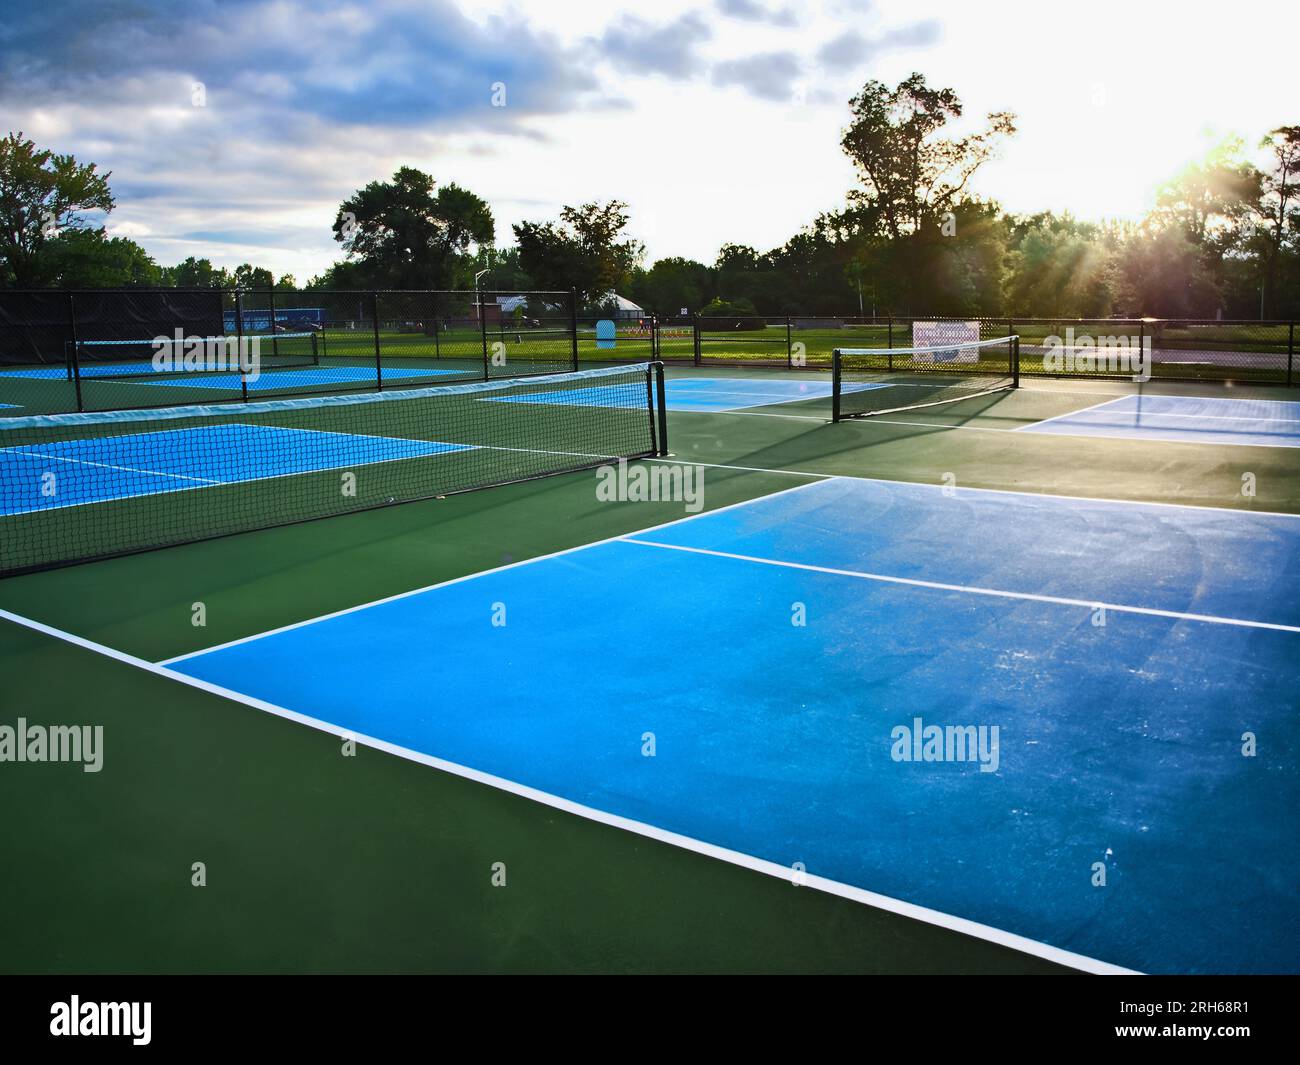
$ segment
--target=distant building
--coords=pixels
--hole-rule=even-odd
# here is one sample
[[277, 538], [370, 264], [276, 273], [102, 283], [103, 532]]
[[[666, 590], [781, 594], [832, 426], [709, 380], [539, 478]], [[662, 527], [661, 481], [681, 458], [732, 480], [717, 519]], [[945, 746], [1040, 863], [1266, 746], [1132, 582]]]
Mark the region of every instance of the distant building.
[[641, 319], [647, 317], [646, 312], [642, 307], [610, 290], [599, 302], [601, 310], [611, 310], [616, 319]]

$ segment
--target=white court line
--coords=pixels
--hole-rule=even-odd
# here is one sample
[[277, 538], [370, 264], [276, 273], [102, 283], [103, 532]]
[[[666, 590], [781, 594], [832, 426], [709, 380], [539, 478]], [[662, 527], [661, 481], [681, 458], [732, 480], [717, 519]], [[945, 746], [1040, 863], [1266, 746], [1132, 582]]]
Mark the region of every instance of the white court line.
[[1130, 396], [1121, 396], [1116, 398], [1102, 401], [1062, 414], [1033, 422], [1010, 431], [1017, 432], [1037, 426], [1041, 426], [1065, 418], [1070, 418], [1085, 412], [1099, 409], [1121, 401]]
[[1255, 425], [1274, 423], [1285, 425], [1300, 425], [1300, 418], [1291, 418], [1267, 416], [1246, 416], [1212, 415], [1145, 410], [1139, 408], [1105, 412], [1119, 417], [1126, 416], [1139, 419], [1168, 418], [1183, 420], [1197, 420], [1245, 422]]
[[163, 471], [131, 467], [76, 458], [49, 454], [44, 452], [14, 448], [0, 448], [0, 454], [8, 454], [23, 457], [35, 458], [50, 462], [64, 462], [70, 464], [166, 478], [171, 478], [200, 483], [204, 485], [219, 485], [227, 482]]
[[[363, 734], [341, 729], [336, 725], [175, 671], [2, 609], [0, 618], [133, 667], [343, 739], [351, 739], [367, 747], [433, 768], [570, 814], [788, 882], [792, 877], [792, 868], [569, 800], [550, 793]], [[1131, 970], [973, 921], [809, 873], [800, 882], [819, 891], [1008, 948], [1035, 957], [1094, 974], [1125, 975]]]
[[630, 535], [622, 538], [623, 542], [650, 547], [838, 576], [959, 593], [1080, 607], [1090, 611], [1102, 608], [1109, 611], [1300, 634], [1300, 626], [1134, 606], [1108, 602], [986, 588], [888, 575], [767, 558], [711, 549], [646, 540]]
[[686, 410], [670, 411], [670, 413], [701, 413], [764, 417], [791, 420], [813, 421], [825, 424], [831, 424], [830, 418], [805, 415], [782, 414], [738, 409], [707, 411]]

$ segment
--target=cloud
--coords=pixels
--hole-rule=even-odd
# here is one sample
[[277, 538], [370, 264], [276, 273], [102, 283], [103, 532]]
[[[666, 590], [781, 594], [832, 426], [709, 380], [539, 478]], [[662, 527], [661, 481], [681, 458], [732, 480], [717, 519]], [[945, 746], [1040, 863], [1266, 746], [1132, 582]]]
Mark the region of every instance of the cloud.
[[[0, 99], [9, 105], [94, 99], [102, 105], [189, 106], [192, 84], [202, 83], [210, 107], [256, 103], [281, 133], [293, 129], [280, 120], [285, 112], [370, 125], [456, 124], [491, 120], [491, 86], [499, 81], [507, 87], [508, 107], [496, 119], [565, 112], [597, 92], [598, 84], [570, 48], [520, 22], [494, 18], [481, 25], [464, 17], [450, 0], [413, 5], [397, 0], [310, 2], [306, 0], [134, 0], [129, 4], [52, 0], [13, 15], [0, 38]], [[162, 74], [171, 74], [175, 82], [159, 97]]]
[[874, 38], [869, 38], [855, 30], [848, 30], [822, 45], [817, 52], [818, 61], [833, 67], [857, 67], [874, 59], [885, 52], [925, 46], [936, 43], [940, 35], [940, 25], [932, 20], [926, 20], [888, 31]]
[[793, 52], [770, 52], [754, 55], [746, 58], [721, 62], [715, 65], [712, 75], [713, 83], [720, 86], [739, 86], [758, 98], [773, 101], [789, 101], [795, 92], [795, 84], [802, 72], [800, 61]]
[[689, 79], [700, 73], [704, 65], [697, 52], [698, 45], [712, 37], [711, 30], [698, 15], [688, 14], [657, 28], [636, 17], [631, 17], [607, 29], [603, 35], [592, 43], [601, 56], [614, 65], [616, 72], [662, 75], [677, 80]]
[[746, 21], [764, 22], [783, 27], [790, 27], [798, 24], [798, 18], [794, 6], [788, 6], [778, 9], [770, 9], [756, 0], [716, 0], [716, 8], [723, 15]]

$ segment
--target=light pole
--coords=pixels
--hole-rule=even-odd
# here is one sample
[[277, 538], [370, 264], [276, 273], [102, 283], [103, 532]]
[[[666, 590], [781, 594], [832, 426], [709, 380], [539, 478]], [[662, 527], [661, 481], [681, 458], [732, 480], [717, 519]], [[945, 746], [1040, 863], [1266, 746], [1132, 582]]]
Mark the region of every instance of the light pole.
[[479, 293], [479, 280], [489, 271], [485, 269], [475, 273], [474, 278], [476, 313], [479, 321], [482, 322], [482, 302]]

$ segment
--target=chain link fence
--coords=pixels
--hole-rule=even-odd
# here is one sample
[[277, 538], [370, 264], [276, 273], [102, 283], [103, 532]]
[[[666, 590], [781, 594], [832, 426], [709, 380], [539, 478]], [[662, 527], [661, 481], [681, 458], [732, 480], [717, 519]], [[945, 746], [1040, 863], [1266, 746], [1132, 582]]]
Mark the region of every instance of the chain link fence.
[[0, 290], [0, 416], [147, 408], [405, 388], [566, 372], [579, 367], [579, 332], [572, 292], [332, 290], [108, 289], [100, 290]]
[[[929, 317], [804, 316], [626, 317], [580, 306], [573, 292], [336, 290], [108, 289], [100, 290], [0, 290], [0, 416], [171, 406], [353, 391], [387, 390], [570, 371], [581, 367], [656, 360], [677, 364], [830, 370], [835, 348], [886, 349], [919, 346], [924, 324], [952, 320]], [[1019, 335], [1023, 375], [1152, 379], [1297, 385], [1296, 322], [997, 317], [972, 319], [984, 340]], [[159, 337], [182, 338], [162, 356], [154, 342]]]
[[[1008, 318], [966, 318], [977, 326], [982, 341], [1017, 335], [1021, 338], [1021, 372], [1028, 375], [1127, 379], [1141, 373], [1163, 380], [1234, 382], [1288, 386], [1300, 384], [1300, 368], [1296, 364], [1297, 322], [1137, 319]], [[955, 321], [936, 317], [752, 317], [721, 319], [697, 317], [651, 320], [657, 358], [666, 362], [794, 369], [830, 369], [835, 348], [887, 349], [925, 345], [916, 333], [918, 324]]]

